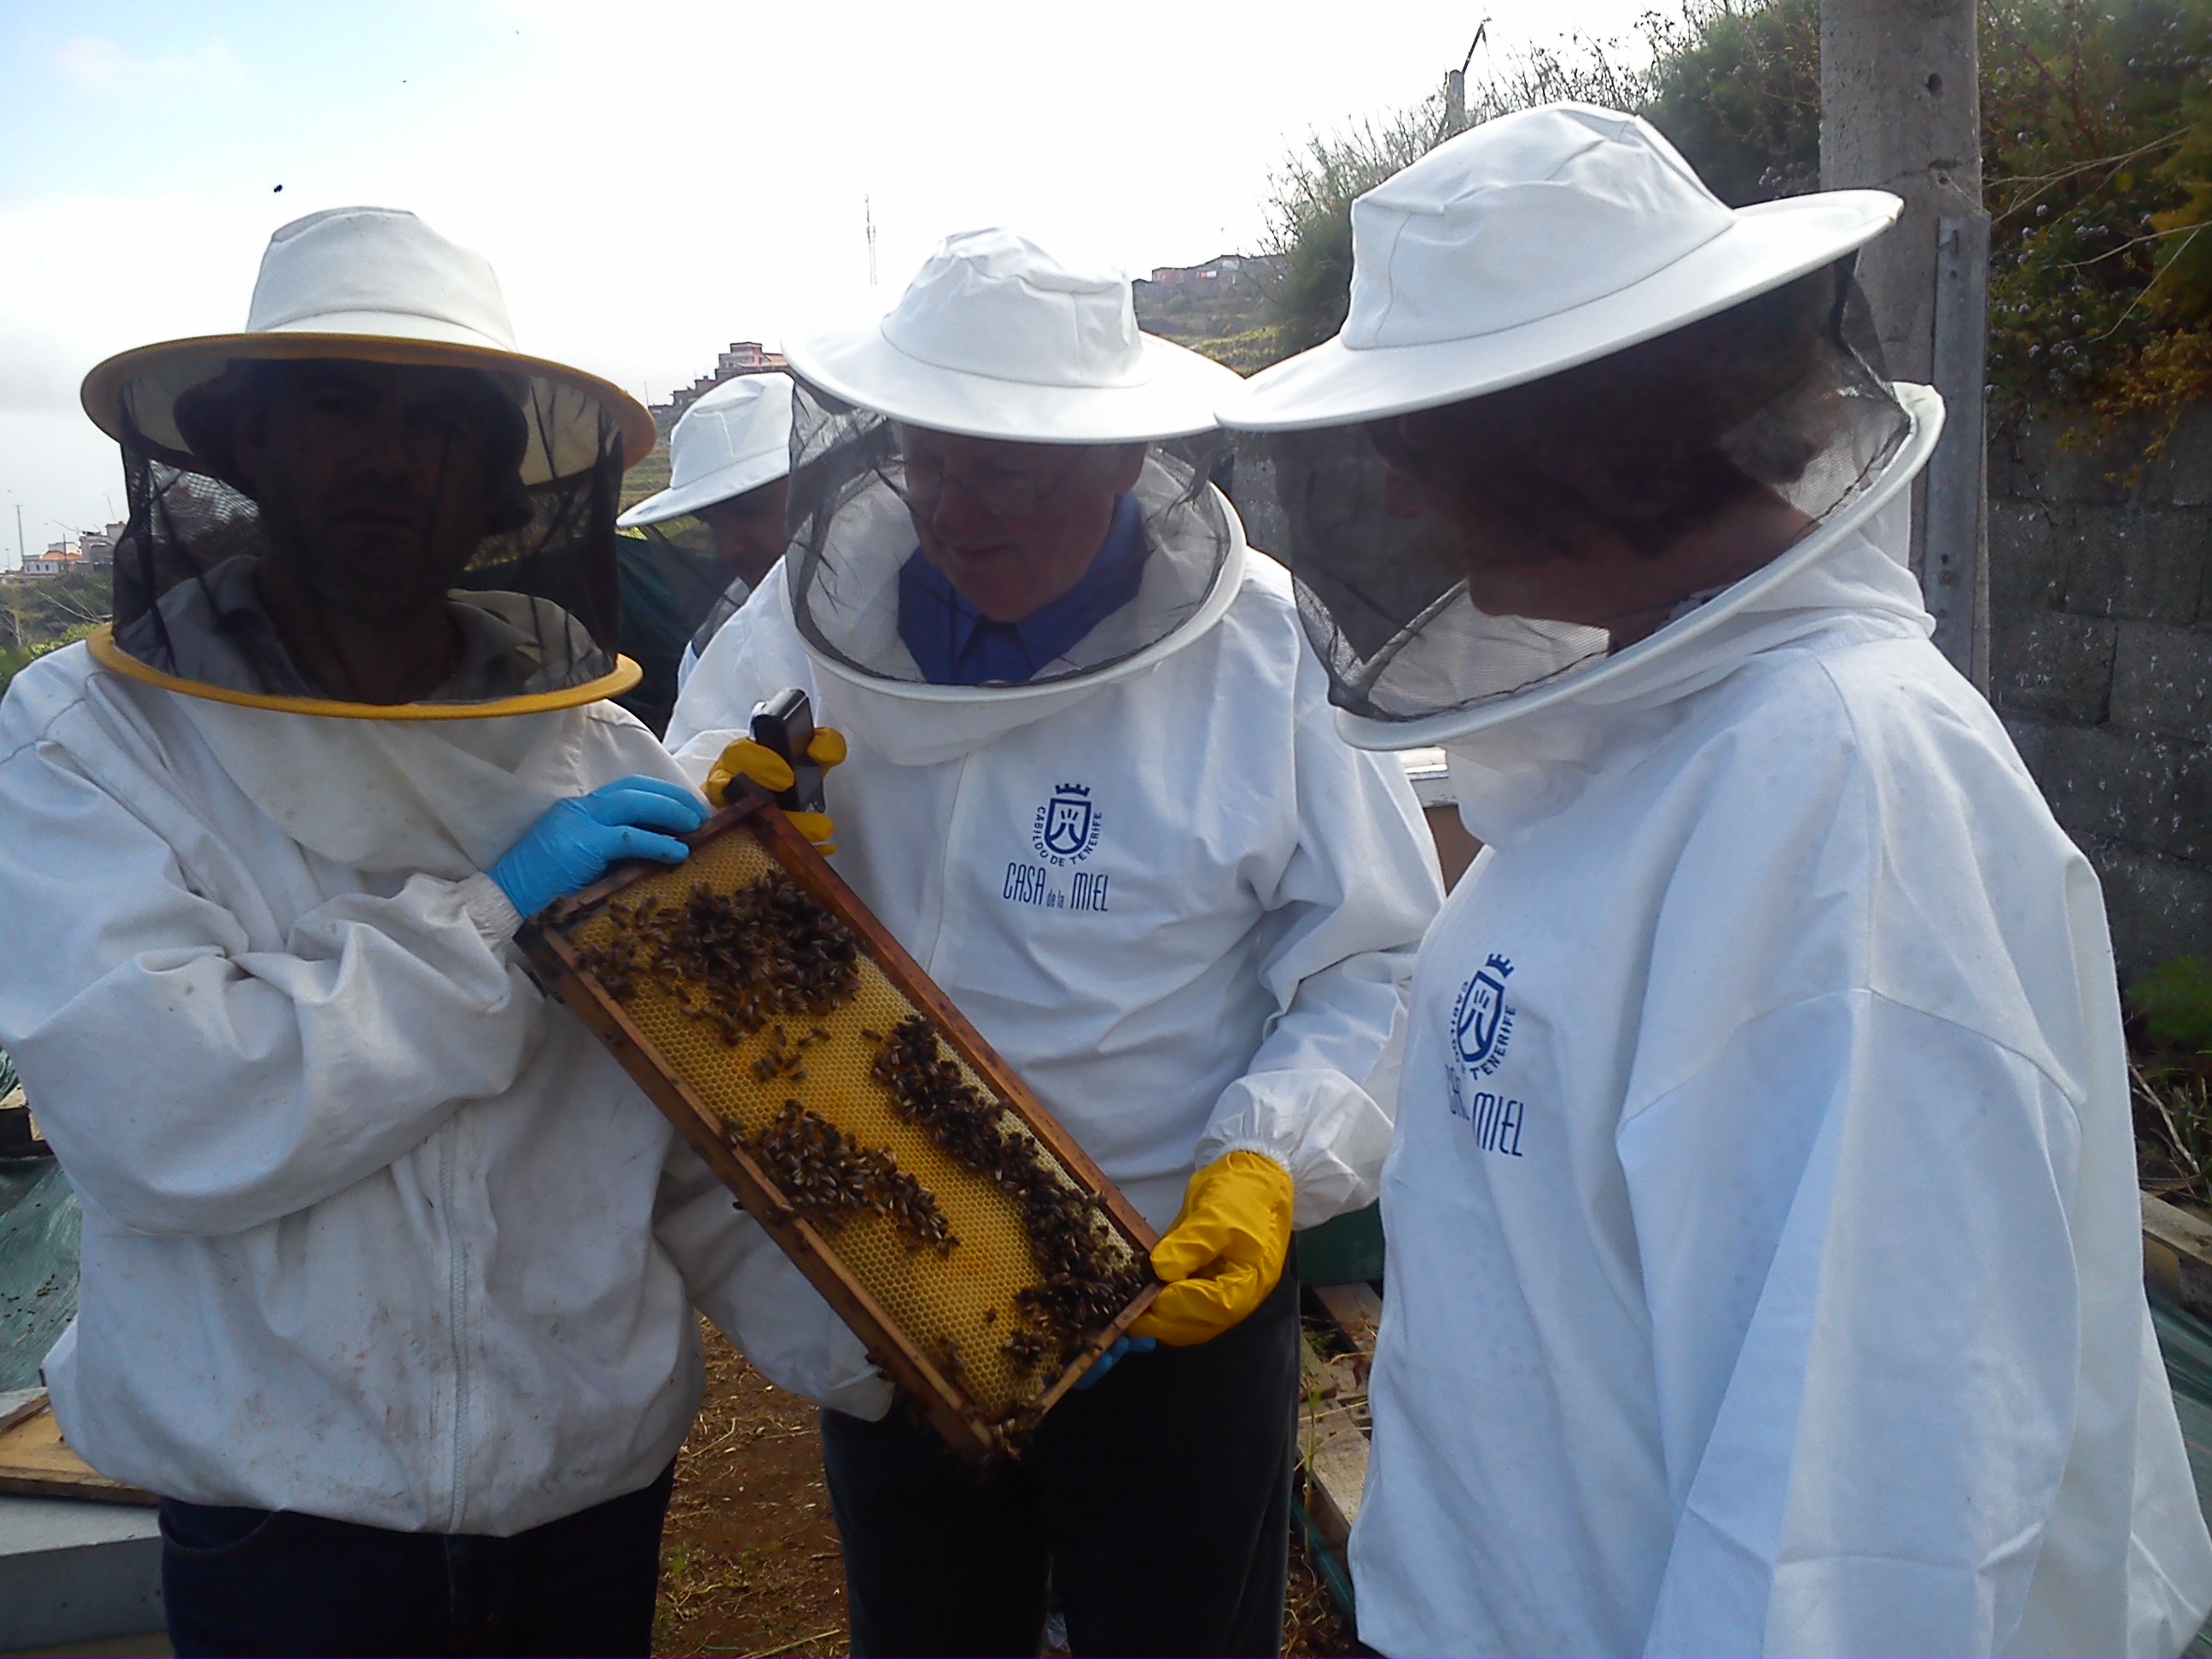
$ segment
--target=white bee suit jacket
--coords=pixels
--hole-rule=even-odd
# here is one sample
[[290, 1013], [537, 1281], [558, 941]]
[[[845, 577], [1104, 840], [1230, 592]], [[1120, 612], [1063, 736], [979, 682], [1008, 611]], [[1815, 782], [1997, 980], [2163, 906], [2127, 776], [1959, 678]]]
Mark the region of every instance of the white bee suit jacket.
[[1299, 1226], [1369, 1203], [1389, 1141], [1396, 1030], [1416, 944], [1442, 898], [1435, 853], [1399, 762], [1350, 750], [1334, 733], [1320, 669], [1304, 648], [1285, 574], [1270, 559], [1232, 562], [1218, 580], [1237, 585], [1224, 613], [1147, 668], [1012, 696], [984, 690], [965, 702], [926, 702], [820, 668], [801, 645], [781, 566], [712, 641], [678, 702], [667, 740], [695, 780], [747, 725], [754, 702], [788, 685], [807, 690], [819, 721], [845, 732], [851, 755], [825, 779], [840, 873], [1157, 1229], [1172, 1222], [1193, 1167], [1241, 1149], [1275, 1158], [1293, 1176]]
[[645, 1486], [667, 1464], [690, 1425], [702, 1383], [695, 1301], [778, 1383], [866, 1412], [884, 1403], [860, 1346], [576, 1019], [535, 988], [509, 944], [519, 919], [482, 870], [556, 800], [632, 773], [676, 775], [650, 733], [611, 704], [485, 721], [389, 724], [277, 714], [174, 696], [99, 671], [78, 646], [27, 670], [0, 706], [0, 1029], [84, 1206], [80, 1312], [46, 1364], [58, 1418], [71, 1444], [104, 1474], [195, 1502], [289, 1509], [392, 1528], [507, 1534]]
[[1373, 1377], [1374, 1459], [1352, 1547], [1362, 1638], [1389, 1653], [2177, 1653], [2212, 1602], [2212, 1559], [2143, 1297], [2130, 1111], [2113, 968], [2097, 881], [2053, 821], [1991, 710], [1934, 651], [1913, 577], [1856, 533], [1741, 616], [1607, 688], [1459, 741], [1450, 757], [1464, 819], [1487, 846], [1422, 948], [1395, 1143], [1383, 1182], [1389, 1285]]

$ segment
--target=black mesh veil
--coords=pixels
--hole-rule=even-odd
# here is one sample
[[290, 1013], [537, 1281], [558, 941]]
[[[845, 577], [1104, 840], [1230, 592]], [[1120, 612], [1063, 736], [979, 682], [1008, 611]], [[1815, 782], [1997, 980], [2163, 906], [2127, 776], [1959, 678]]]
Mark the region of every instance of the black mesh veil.
[[[1613, 647], [1607, 628], [1534, 617], [1486, 615], [1469, 598], [1461, 535], [1389, 497], [1386, 475], [1408, 466], [1405, 427], [1445, 434], [1440, 473], [1462, 465], [1529, 537], [1587, 511], [1652, 553], [1734, 493], [1767, 490], [1805, 516], [1804, 537], [1859, 495], [1901, 446], [1910, 422], [1886, 382], [1870, 319], [1846, 261], [1754, 301], [1562, 374], [1400, 420], [1272, 434], [1267, 441], [1287, 528], [1285, 552], [1308, 635], [1330, 676], [1332, 702], [1364, 719], [1401, 723], [1479, 707], [1570, 676], [1604, 660]], [[1670, 623], [1723, 590], [1687, 599]]]
[[[812, 647], [837, 664], [880, 683], [920, 686], [927, 680], [899, 631], [901, 581], [921, 557], [899, 425], [878, 413], [851, 405], [801, 380], [794, 398], [789, 518], [793, 532], [784, 564], [797, 628]], [[1096, 676], [1132, 660], [1218, 608], [1225, 571], [1242, 544], [1242, 530], [1208, 475], [1225, 445], [1218, 432], [1149, 445], [1133, 496], [1142, 516], [1144, 554], [1133, 594], [1021, 684], [1033, 687]]]
[[702, 518], [689, 514], [640, 525], [627, 533], [649, 549], [654, 568], [670, 591], [684, 640], [695, 654], [702, 653], [716, 632], [746, 602], [752, 586], [720, 561], [711, 529]]
[[[635, 675], [618, 661], [621, 606], [614, 522], [623, 465], [622, 433], [611, 412], [599, 410], [595, 441], [587, 417], [580, 428], [574, 402], [559, 413], [536, 395], [543, 382], [466, 370], [500, 405], [501, 429], [521, 459], [504, 480], [496, 524], [448, 579], [443, 605], [452, 630], [451, 672], [444, 682], [390, 712], [493, 714], [535, 706], [619, 693]], [[292, 588], [316, 597], [286, 611], [283, 627], [265, 603], [260, 573], [274, 551], [261, 510], [226, 457], [149, 441], [133, 408], [134, 386], [124, 392], [122, 446], [131, 517], [114, 554], [112, 650], [125, 672], [137, 667], [235, 701], [273, 700], [303, 711], [368, 712], [341, 672], [302, 667], [301, 635], [324, 633], [331, 601], [313, 583]], [[568, 463], [564, 476], [544, 477], [555, 454]]]

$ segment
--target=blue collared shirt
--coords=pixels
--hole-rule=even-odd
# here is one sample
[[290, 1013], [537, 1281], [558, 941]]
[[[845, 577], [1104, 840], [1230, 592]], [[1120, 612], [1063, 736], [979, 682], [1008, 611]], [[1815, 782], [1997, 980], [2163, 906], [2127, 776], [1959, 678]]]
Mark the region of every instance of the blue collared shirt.
[[899, 633], [927, 680], [937, 684], [1024, 684], [1048, 664], [1063, 656], [1109, 615], [1134, 599], [1139, 588], [1147, 548], [1140, 507], [1132, 493], [1119, 496], [1110, 528], [1085, 574], [1067, 592], [1017, 622], [1000, 623], [982, 616], [917, 549], [901, 568], [899, 581]]

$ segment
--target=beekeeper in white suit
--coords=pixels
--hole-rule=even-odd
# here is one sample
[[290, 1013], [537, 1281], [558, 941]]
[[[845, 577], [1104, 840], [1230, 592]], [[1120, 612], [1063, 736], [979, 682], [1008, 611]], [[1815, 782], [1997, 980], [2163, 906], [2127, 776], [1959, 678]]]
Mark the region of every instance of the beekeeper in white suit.
[[1293, 531], [1290, 552], [1351, 741], [1376, 750], [1443, 744], [1467, 825], [1486, 846], [1423, 945], [1384, 1206], [1389, 1284], [1372, 1380], [1374, 1455], [1352, 1549], [1362, 1638], [1389, 1653], [2177, 1653], [2212, 1602], [2212, 1562], [2142, 1294], [2129, 1104], [2112, 962], [2095, 877], [2053, 822], [1990, 708], [1939, 654], [1902, 549], [1908, 486], [1934, 445], [1943, 411], [1927, 387], [1884, 383], [1849, 275], [1851, 255], [1898, 214], [1886, 192], [1836, 191], [1729, 210], [1644, 121], [1565, 104], [1500, 118], [1449, 142], [1356, 203], [1352, 306], [1338, 337], [1247, 383], [1224, 418], [1274, 433]]
[[405, 212], [342, 208], [285, 226], [266, 252], [245, 331], [143, 347], [91, 372], [85, 407], [123, 446], [131, 522], [116, 558], [115, 624], [20, 674], [0, 708], [0, 1025], [84, 1207], [80, 1308], [45, 1370], [69, 1443], [100, 1472], [161, 1494], [166, 1613], [179, 1653], [647, 1652], [672, 1462], [703, 1387], [696, 1303], [779, 1382], [866, 1412], [888, 1398], [856, 1343], [575, 1018], [538, 992], [509, 944], [524, 915], [588, 882], [619, 855], [678, 859], [705, 806], [646, 729], [609, 702], [638, 672], [612, 653], [613, 505], [623, 467], [652, 442], [646, 411], [602, 380], [517, 352], [491, 268]]
[[644, 530], [652, 535], [679, 534], [695, 520], [705, 536], [685, 536], [685, 543], [702, 539], [729, 574], [726, 586], [697, 625], [684, 652], [677, 672], [679, 690], [711, 638], [758, 586], [785, 548], [792, 381], [781, 373], [736, 376], [702, 395], [677, 422], [670, 437], [671, 485], [627, 510], [617, 521], [618, 528]]
[[824, 1413], [827, 1477], [843, 1541], [856, 1653], [1035, 1653], [1044, 1620], [1048, 1566], [1077, 1652], [1273, 1653], [1279, 1645], [1298, 1339], [1289, 1231], [1368, 1202], [1389, 1137], [1387, 1059], [1413, 944], [1441, 898], [1433, 848], [1395, 759], [1360, 755], [1339, 740], [1280, 567], [1246, 548], [1234, 510], [1206, 481], [1202, 435], [1233, 375], [1137, 328], [1127, 281], [1065, 264], [1007, 231], [976, 231], [943, 242], [887, 317], [790, 341], [797, 392], [793, 544], [760, 592], [709, 646], [678, 706], [668, 739], [693, 775], [748, 768], [724, 752], [760, 698], [795, 684], [850, 746], [826, 781], [838, 870], [1164, 1237], [1153, 1259], [1169, 1285], [1139, 1332], [1157, 1342], [1050, 1413], [1021, 1463], [978, 1482], [918, 1422]]

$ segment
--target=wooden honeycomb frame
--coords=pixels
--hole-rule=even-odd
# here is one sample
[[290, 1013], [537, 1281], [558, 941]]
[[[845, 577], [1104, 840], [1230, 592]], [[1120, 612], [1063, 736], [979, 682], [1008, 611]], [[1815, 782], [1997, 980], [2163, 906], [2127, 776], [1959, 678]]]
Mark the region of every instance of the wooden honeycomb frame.
[[[799, 1212], [748, 1150], [731, 1121], [702, 1098], [702, 1090], [727, 1089], [734, 1077], [691, 1080], [646, 1030], [644, 1021], [604, 987], [584, 963], [578, 937], [634, 888], [657, 882], [656, 892], [681, 883], [686, 869], [632, 863], [528, 921], [518, 939], [543, 982], [579, 1015], [684, 1137], [863, 1341], [872, 1361], [907, 1392], [957, 1453], [977, 1462], [1016, 1453], [1026, 1429], [1051, 1408], [1152, 1301], [1159, 1286], [1147, 1285], [1106, 1329], [1093, 1334], [1014, 1419], [990, 1410], [970, 1387], [957, 1344], [948, 1356], [907, 1328], [836, 1246], [839, 1230], [823, 1231]], [[995, 1097], [1079, 1189], [1096, 1201], [1127, 1249], [1142, 1257], [1157, 1240], [1145, 1220], [766, 795], [751, 788], [684, 840], [697, 851], [732, 835], [750, 837], [809, 895], [842, 921], [893, 994], [927, 1018], [977, 1085]], [[808, 1106], [846, 1130], [834, 1103], [809, 1101]], [[744, 1066], [743, 1050], [731, 1050], [731, 1066]]]

